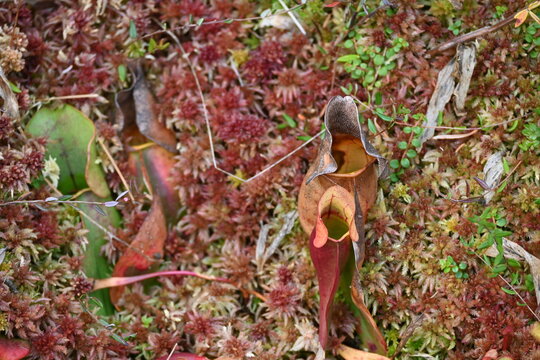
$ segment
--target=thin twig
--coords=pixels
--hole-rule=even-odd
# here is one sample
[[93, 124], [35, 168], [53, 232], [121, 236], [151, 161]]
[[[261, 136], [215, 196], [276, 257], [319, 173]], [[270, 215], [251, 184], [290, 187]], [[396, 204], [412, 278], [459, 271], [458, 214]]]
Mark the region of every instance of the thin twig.
[[[415, 125], [422, 128], [428, 129], [427, 128], [435, 129], [456, 130], [463, 131], [482, 130], [488, 128], [496, 127], [502, 125], [516, 121], [518, 119], [511, 119], [509, 120], [493, 124], [486, 125], [481, 127], [457, 127], [439, 126], [435, 126]], [[415, 126], [411, 124], [403, 122], [395, 121], [394, 124], [402, 126]]]
[[305, 30], [294, 14], [288, 7], [283, 0], [278, 0], [282, 7], [286, 10], [288, 15], [292, 20], [297, 27], [303, 35], [306, 35], [306, 31]]
[[128, 185], [126, 180], [125, 179], [116, 162], [108, 150], [107, 146], [104, 143], [102, 139], [98, 137], [98, 142], [102, 148], [121, 180], [132, 202], [135, 202], [135, 200]]
[[469, 41], [475, 38], [483, 36], [495, 31], [511, 23], [514, 19], [514, 14], [501, 21], [494, 25], [488, 26], [482, 28], [468, 33], [454, 38], [448, 41], [428, 52], [429, 55], [444, 51], [464, 42]]
[[201, 26], [207, 25], [220, 24], [229, 24], [235, 22], [241, 22], [259, 20], [288, 13], [300, 8], [308, 2], [299, 4], [287, 9], [282, 10], [270, 15], [266, 16], [261, 16], [242, 18], [233, 18], [203, 22], [200, 24], [186, 24], [175, 27], [170, 29], [166, 29], [160, 24], [159, 24], [162, 28], [162, 30], [158, 30], [148, 34], [141, 36], [141, 40], [142, 39], [153, 36], [158, 34], [167, 33], [174, 31], [181, 30], [189, 28], [197, 28]]
[[0, 203], [0, 206], [5, 206], [19, 204], [47, 204], [54, 203], [75, 204], [98, 205], [107, 206], [102, 202], [89, 201], [69, 200], [65, 200], [53, 199], [49, 200], [46, 199], [42, 200], [19, 200], [2, 203]]
[[172, 356], [178, 345], [178, 343], [175, 343], [175, 344], [172, 350], [169, 354], [166, 360], [170, 360]]
[[203, 113], [210, 146], [211, 155], [213, 167], [217, 170], [243, 183], [246, 183], [262, 175], [293, 155], [304, 147], [323, 134], [324, 130], [322, 130], [318, 133], [289, 153], [254, 175], [247, 179], [240, 178], [238, 176], [219, 167], [216, 160], [214, 142], [206, 103], [203, 92], [194, 67], [177, 36], [169, 30], [164, 30], [176, 43], [179, 47], [182, 53], [184, 59], [188, 65], [194, 78], [201, 102], [203, 109]]
[[91, 98], [95, 98], [99, 97], [99, 94], [76, 94], [72, 95], [60, 96], [55, 97], [51, 97], [36, 101], [39, 102], [48, 102], [56, 100], [65, 100], [74, 99]]

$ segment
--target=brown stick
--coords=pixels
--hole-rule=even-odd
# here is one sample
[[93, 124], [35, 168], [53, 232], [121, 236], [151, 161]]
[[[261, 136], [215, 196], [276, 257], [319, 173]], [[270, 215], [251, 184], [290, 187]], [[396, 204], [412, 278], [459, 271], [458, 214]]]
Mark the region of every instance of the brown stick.
[[513, 15], [493, 25], [484, 27], [479, 29], [460, 36], [454, 38], [448, 41], [428, 52], [429, 55], [431, 55], [444, 51], [453, 47], [459, 44], [473, 39], [479, 37], [481, 37], [487, 34], [495, 31], [509, 24], [515, 20]]

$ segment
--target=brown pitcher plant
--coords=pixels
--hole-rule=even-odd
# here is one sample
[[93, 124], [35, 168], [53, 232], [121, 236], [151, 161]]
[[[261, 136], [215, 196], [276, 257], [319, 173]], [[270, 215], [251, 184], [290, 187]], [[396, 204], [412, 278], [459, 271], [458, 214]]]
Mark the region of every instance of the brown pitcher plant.
[[[357, 331], [360, 335], [362, 346], [368, 351], [386, 355], [386, 343], [364, 303], [358, 271], [363, 263], [365, 251], [364, 226], [367, 213], [376, 200], [378, 178], [387, 175], [387, 162], [367, 140], [359, 122], [358, 110], [352, 98], [338, 96], [331, 99], [327, 107], [324, 118], [326, 129], [317, 156], [309, 169], [301, 186], [298, 203], [301, 224], [305, 232], [310, 235], [310, 254], [316, 270], [319, 283], [320, 302], [319, 315], [319, 339], [322, 347], [326, 349], [328, 345], [328, 335], [333, 299], [340, 283], [350, 293], [351, 299], [359, 311]], [[350, 257], [352, 262], [353, 266], [347, 266]]]

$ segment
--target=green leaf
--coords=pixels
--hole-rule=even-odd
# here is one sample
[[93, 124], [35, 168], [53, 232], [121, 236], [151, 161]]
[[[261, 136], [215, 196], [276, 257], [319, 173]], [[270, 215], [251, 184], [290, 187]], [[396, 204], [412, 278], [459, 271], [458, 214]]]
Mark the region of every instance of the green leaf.
[[393, 118], [384, 114], [384, 110], [380, 108], [376, 108], [378, 109], [375, 109], [375, 114], [383, 120], [386, 121], [393, 121]]
[[20, 93], [22, 92], [20, 88], [15, 84], [10, 81], [8, 81], [10, 89], [15, 93]]
[[347, 95], [349, 95], [351, 93], [352, 89], [347, 88], [343, 86], [340, 87], [343, 93]]
[[510, 172], [510, 168], [508, 163], [506, 159], [504, 157], [503, 160], [503, 165], [504, 173], [507, 174]]
[[406, 149], [408, 145], [407, 143], [408, 142], [402, 141], [398, 143], [398, 147], [399, 149], [404, 150]]
[[380, 92], [377, 92], [375, 95], [375, 104], [377, 105], [381, 105], [383, 100], [383, 96], [382, 95]]
[[371, 133], [376, 134], [377, 134], [377, 130], [374, 123], [370, 117], [368, 120], [368, 128]]
[[289, 127], [293, 128], [297, 127], [297, 123], [289, 115], [285, 114], [283, 114], [283, 117]]
[[[112, 272], [105, 256], [102, 254], [101, 249], [109, 240], [108, 236], [105, 232], [86, 217], [81, 215], [81, 219], [88, 232], [86, 236], [88, 243], [84, 254], [83, 267], [86, 276], [91, 278], [100, 279], [110, 277]], [[121, 219], [118, 211], [114, 208], [107, 208], [103, 210], [107, 216], [102, 216], [94, 206], [87, 204], [79, 204], [79, 209], [96, 222], [105, 228], [120, 226]], [[103, 315], [111, 315], [114, 311], [109, 295], [109, 289], [101, 289], [91, 293], [91, 297], [95, 297], [94, 301], [99, 300], [100, 304], [98, 314]], [[86, 192], [79, 198], [81, 201], [100, 202], [104, 200], [112, 200], [109, 198], [105, 199], [101, 198], [90, 192]]]
[[60, 177], [58, 183], [58, 189], [64, 194], [74, 193], [89, 186], [99, 197], [106, 197], [110, 194], [103, 170], [100, 165], [96, 164], [97, 154], [94, 140], [96, 131], [93, 122], [82, 113], [70, 105], [64, 105], [55, 109], [49, 108], [42, 108], [31, 118], [26, 128], [27, 132], [34, 137], [42, 137], [47, 139], [45, 158], [54, 157], [60, 169]]
[[336, 60], [339, 62], [344, 62], [348, 63], [352, 62], [352, 61], [360, 58], [359, 55], [355, 54], [350, 54], [342, 56]]
[[400, 166], [399, 160], [395, 159], [393, 159], [389, 162], [389, 166], [394, 169], [398, 169]]
[[375, 65], [379, 66], [383, 64], [385, 60], [383, 56], [381, 55], [376, 55], [373, 60]]
[[308, 141], [312, 138], [309, 136], [298, 136], [297, 139], [303, 141]]
[[152, 38], [151, 38], [148, 44], [148, 51], [149, 53], [153, 53], [157, 47], [157, 45], [156, 41]]
[[133, 20], [130, 20], [129, 29], [129, 34], [130, 38], [134, 39], [137, 38], [137, 31], [135, 23]]
[[407, 158], [403, 158], [400, 163], [403, 168], [409, 168], [411, 164], [409, 159]]
[[123, 82], [127, 81], [126, 80], [127, 72], [126, 66], [122, 64], [117, 67], [117, 68], [119, 79]]
[[421, 142], [420, 139], [415, 138], [415, 139], [412, 140], [411, 143], [414, 147], [419, 148], [421, 146]]
[[200, 18], [200, 20], [199, 18], [196, 24], [198, 25], [196, 26], [198, 26], [202, 25], [204, 21], [204, 18]]
[[507, 259], [508, 264], [513, 267], [520, 268], [521, 266], [520, 262], [514, 259], [508, 258], [510, 259]]
[[479, 251], [480, 250], [490, 247], [494, 243], [494, 239], [492, 238], [490, 238], [480, 244], [478, 247]]
[[410, 134], [412, 132], [412, 128], [408, 126], [406, 126], [407, 127], [404, 127], [403, 131], [405, 132], [403, 133]]
[[407, 152], [406, 156], [410, 158], [414, 158], [418, 155], [417, 152], [413, 149], [409, 149]]
[[353, 41], [349, 39], [345, 41], [343, 45], [344, 45], [345, 48], [352, 48], [354, 45]]
[[116, 341], [126, 346], [130, 345], [123, 339], [123, 338], [118, 335], [114, 333], [111, 333], [111, 337]]
[[510, 295], [515, 295], [517, 294], [514, 290], [508, 289], [504, 287], [501, 287], [501, 291], [502, 290], [506, 293]]
[[225, 24], [230, 24], [234, 22], [234, 19], [227, 19], [223, 21]]

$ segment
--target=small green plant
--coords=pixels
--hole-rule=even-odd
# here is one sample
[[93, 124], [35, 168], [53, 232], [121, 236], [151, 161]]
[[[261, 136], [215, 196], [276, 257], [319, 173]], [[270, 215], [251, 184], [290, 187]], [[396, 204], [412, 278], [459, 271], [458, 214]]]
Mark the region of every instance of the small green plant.
[[498, 18], [502, 18], [507, 10], [508, 10], [508, 7], [504, 6], [496, 6], [496, 17]]
[[508, 261], [505, 262], [503, 246], [503, 238], [514, 234], [510, 231], [501, 229], [507, 225], [507, 221], [502, 214], [497, 208], [487, 207], [481, 215], [469, 218], [470, 221], [478, 225], [478, 233], [487, 239], [478, 245], [476, 249], [480, 250], [485, 249], [495, 244], [499, 253], [493, 260], [493, 262], [488, 261], [489, 265], [493, 266], [492, 271], [492, 275], [495, 276], [505, 272], [508, 268]]
[[525, 124], [522, 133], [527, 139], [523, 141], [518, 146], [524, 151], [534, 150], [540, 147], [540, 127], [534, 123], [529, 124]]
[[448, 29], [455, 35], [457, 36], [460, 32], [461, 30], [462, 20], [457, 20], [451, 24]]
[[[400, 141], [397, 145], [400, 150], [403, 150], [402, 154], [400, 158], [390, 160], [389, 166], [395, 171], [390, 176], [390, 180], [393, 182], [398, 182], [400, 177], [404, 172], [404, 171], [412, 166], [412, 161], [417, 157], [422, 145], [420, 138], [423, 131], [422, 127], [417, 125], [423, 122], [425, 115], [420, 113], [411, 116], [411, 118], [415, 120], [415, 125], [411, 124], [411, 126], [404, 126], [403, 131], [410, 136], [409, 137], [408, 141]], [[404, 122], [408, 122], [410, 110], [403, 108], [399, 108], [397, 111], [398, 115], [403, 115]]]
[[[127, 53], [130, 58], [137, 58], [145, 56], [147, 54], [152, 54], [157, 51], [166, 50], [170, 44], [163, 39], [160, 40], [158, 44], [152, 37], [148, 42], [138, 39], [137, 28], [136, 30], [135, 22], [131, 19], [129, 29], [129, 34], [130, 38], [134, 41], [128, 46]], [[119, 71], [119, 77], [123, 76], [120, 69]]]
[[531, 22], [527, 27], [523, 26], [524, 32], [523, 38], [524, 42], [522, 46], [524, 50], [525, 50], [529, 53], [526, 55], [532, 58], [537, 58], [539, 54], [540, 41], [540, 37], [536, 35], [540, 28], [540, 24], [535, 22]]
[[363, 44], [363, 35], [359, 32], [355, 31], [351, 31], [349, 38], [343, 43], [343, 47], [347, 49], [354, 49], [355, 53], [342, 56], [336, 61], [344, 63], [344, 69], [351, 74], [351, 78], [357, 80], [361, 80], [362, 86], [369, 90], [373, 90], [382, 86], [382, 82], [381, 77], [385, 76], [396, 67], [396, 58], [398, 53], [404, 48], [410, 46], [405, 39], [397, 37], [392, 40], [392, 47], [384, 48], [372, 45], [368, 46]]
[[456, 278], [461, 279], [467, 279], [469, 276], [466, 271], [467, 267], [467, 263], [464, 262], [456, 263], [452, 256], [447, 256], [447, 258], [438, 260], [441, 268], [444, 273], [448, 273], [451, 272], [455, 274]]

